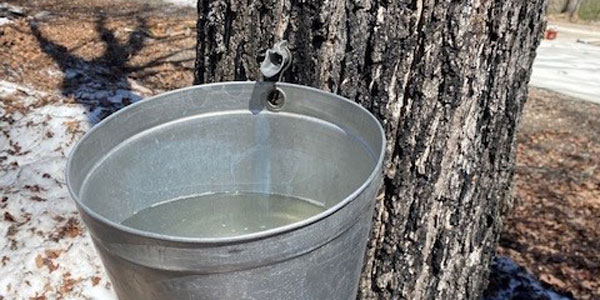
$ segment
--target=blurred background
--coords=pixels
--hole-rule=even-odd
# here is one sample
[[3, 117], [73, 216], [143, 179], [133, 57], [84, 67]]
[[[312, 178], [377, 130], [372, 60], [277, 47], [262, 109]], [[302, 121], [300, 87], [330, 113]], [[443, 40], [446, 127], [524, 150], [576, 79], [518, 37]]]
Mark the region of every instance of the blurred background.
[[[517, 166], [515, 182], [515, 201], [513, 210], [507, 216], [499, 245], [498, 254], [509, 258], [530, 272], [545, 285], [549, 285], [563, 296], [576, 299], [600, 299], [600, 155], [600, 0], [548, 0], [547, 32], [538, 49], [531, 77], [529, 98], [525, 106], [517, 143]], [[491, 291], [494, 283], [507, 284], [505, 273], [501, 271], [493, 273]], [[532, 295], [529, 288], [521, 293], [524, 299], [547, 299], [540, 295]], [[516, 285], [513, 296], [519, 296], [519, 285], [528, 286], [525, 281]]]

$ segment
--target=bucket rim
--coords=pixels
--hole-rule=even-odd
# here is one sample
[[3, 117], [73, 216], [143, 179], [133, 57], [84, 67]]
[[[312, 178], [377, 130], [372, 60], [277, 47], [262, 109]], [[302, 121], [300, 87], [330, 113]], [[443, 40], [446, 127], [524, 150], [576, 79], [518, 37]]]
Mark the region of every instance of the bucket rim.
[[379, 151], [375, 153], [378, 157], [372, 171], [360, 186], [342, 200], [324, 211], [300, 221], [286, 225], [252, 233], [229, 237], [187, 237], [162, 234], [133, 228], [113, 221], [96, 212], [83, 203], [73, 189], [69, 173], [72, 167], [73, 157], [83, 142], [88, 139], [105, 123], [118, 117], [126, 111], [150, 101], [155, 101], [166, 95], [202, 88], [231, 85], [252, 85], [263, 83], [255, 81], [226, 81], [222, 82], [195, 85], [166, 92], [143, 99], [119, 110], [96, 124], [79, 139], [69, 154], [65, 171], [65, 180], [69, 193], [79, 210], [96, 221], [115, 230], [144, 238], [168, 242], [188, 244], [230, 244], [262, 239], [290, 232], [310, 225], [330, 216], [358, 197], [382, 173], [382, 166], [385, 158], [386, 140], [385, 132], [381, 124], [370, 111], [357, 103], [339, 95], [313, 87], [291, 83], [279, 82], [273, 83], [279, 87], [302, 88], [315, 92], [324, 93], [331, 97], [347, 102], [356, 107], [367, 115], [369, 119], [375, 123], [382, 141]]

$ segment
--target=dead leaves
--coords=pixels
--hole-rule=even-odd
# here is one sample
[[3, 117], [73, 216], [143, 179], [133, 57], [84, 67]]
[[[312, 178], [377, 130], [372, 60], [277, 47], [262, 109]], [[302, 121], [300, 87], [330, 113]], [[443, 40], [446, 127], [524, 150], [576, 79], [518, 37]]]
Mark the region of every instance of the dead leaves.
[[600, 299], [600, 213], [600, 129], [600, 106], [568, 99], [562, 96], [545, 92], [540, 97], [534, 88], [525, 107], [522, 127], [519, 131], [517, 153], [517, 173], [515, 179], [517, 202], [513, 210], [507, 214], [503, 235], [500, 241], [499, 253], [510, 257], [521, 265], [526, 267], [543, 281], [565, 292], [571, 292], [576, 299]]
[[96, 286], [100, 283], [101, 279], [101, 278], [97, 276], [94, 276], [91, 278], [92, 286]]
[[[61, 277], [61, 283], [57, 286], [53, 286], [48, 283], [45, 285], [43, 290], [40, 295], [39, 291], [34, 297], [28, 298], [31, 300], [45, 300], [49, 298], [45, 295], [51, 292], [50, 299], [62, 299], [74, 290], [76, 286], [84, 280], [83, 278], [77, 278], [77, 279], [70, 277], [72, 276], [70, 272], [64, 272]], [[38, 265], [38, 268], [44, 266], [44, 258], [36, 258], [36, 263], [40, 263], [42, 265]], [[101, 280], [97, 277], [92, 278], [92, 284], [95, 286]], [[95, 278], [98, 278], [98, 280], [94, 282]], [[56, 292], [56, 294], [53, 293]]]
[[55, 232], [51, 234], [50, 238], [57, 242], [61, 239], [65, 237], [74, 238], [82, 234], [83, 230], [78, 219], [74, 217], [70, 217], [65, 224], [59, 227]]
[[69, 120], [62, 123], [66, 126], [66, 132], [74, 136], [85, 132], [82, 128], [81, 130], [81, 125], [79, 121], [75, 120]]
[[10, 147], [6, 152], [7, 154], [15, 156], [20, 156], [25, 155], [31, 152], [30, 150], [25, 151], [21, 151], [22, 149], [22, 147], [17, 143], [19, 142], [15, 142], [9, 139], [9, 143]]
[[58, 269], [59, 265], [54, 263], [51, 259], [47, 257], [43, 257], [42, 255], [38, 254], [35, 259], [36, 266], [37, 268], [41, 268], [44, 266], [46, 266], [48, 268], [49, 272], [52, 272]]
[[[53, 299], [62, 299], [75, 290], [75, 288], [83, 282], [89, 280], [90, 284], [95, 287], [102, 281], [101, 277], [97, 276], [73, 278], [72, 274], [68, 270], [61, 273], [60, 281], [53, 282], [47, 282], [42, 291], [38, 292], [35, 296], [29, 299], [46, 299], [46, 297]], [[35, 264], [38, 269], [47, 268], [50, 274], [60, 268], [60, 265], [55, 261], [69, 250], [68, 249], [64, 250], [60, 249], [47, 249], [42, 254], [38, 254], [35, 258]]]
[[54, 259], [58, 258], [63, 251], [61, 250], [46, 250], [45, 252], [47, 258]]
[[30, 200], [38, 202], [44, 202], [48, 200], [46, 199], [36, 195], [33, 196], [32, 197], [31, 195]]
[[540, 276], [540, 280], [541, 280], [553, 286], [557, 287], [562, 290], [567, 290], [565, 289], [569, 286], [564, 281], [557, 278], [551, 274], [545, 273]]
[[[28, 109], [23, 103], [17, 95], [11, 95], [9, 96], [3, 97], [2, 102], [2, 106], [1, 106], [5, 111], [5, 116], [12, 115], [15, 113], [25, 114], [26, 113]], [[9, 124], [13, 124], [10, 121]], [[9, 121], [11, 120], [7, 120], [5, 121]]]
[[9, 226], [9, 229], [7, 233], [7, 236], [13, 235], [15, 233], [11, 233], [11, 231], [10, 227], [17, 226], [21, 226], [27, 223], [31, 220], [31, 214], [29, 213], [25, 213], [21, 215], [22, 221], [19, 221], [14, 215], [7, 211], [5, 211], [4, 214], [4, 221], [14, 223], [14, 225]]
[[59, 289], [59, 293], [63, 295], [73, 291], [75, 285], [84, 280], [80, 278], [78, 279], [73, 279], [70, 272], [67, 272], [63, 274], [63, 280], [61, 285]]
[[45, 189], [41, 188], [39, 185], [35, 184], [36, 185], [24, 185], [23, 187], [34, 193], [39, 193], [41, 191], [45, 191]]
[[10, 225], [8, 229], [6, 235], [9, 239], [10, 242], [13, 243], [14, 247], [11, 248], [17, 247], [16, 246], [16, 241], [12, 238], [18, 231], [17, 226], [13, 225]]
[[7, 210], [4, 214], [4, 220], [10, 222], [16, 222], [16, 220], [12, 214], [10, 214]]
[[54, 263], [53, 260], [59, 257], [63, 251], [61, 250], [45, 250], [44, 255], [38, 254], [35, 259], [36, 267], [41, 269], [44, 265], [48, 268], [49, 272], [52, 272], [58, 269], [59, 265]]

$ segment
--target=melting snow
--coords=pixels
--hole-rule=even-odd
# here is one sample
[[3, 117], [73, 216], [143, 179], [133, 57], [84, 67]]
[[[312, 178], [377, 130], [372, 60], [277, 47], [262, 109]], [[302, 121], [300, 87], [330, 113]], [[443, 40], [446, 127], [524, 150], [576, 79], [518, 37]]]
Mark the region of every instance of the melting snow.
[[[64, 172], [67, 156], [74, 144], [90, 126], [90, 121], [98, 116], [100, 108], [96, 108], [90, 113], [87, 105], [57, 101], [39, 106], [39, 100], [50, 95], [0, 80], [0, 98], [9, 99], [18, 104], [16, 109], [8, 100], [0, 105], [1, 124], [0, 151], [0, 206], [3, 220], [0, 224], [0, 295], [7, 299], [28, 299], [43, 296], [47, 299], [116, 299], [92, 244], [91, 240], [79, 217], [65, 185]], [[132, 92], [117, 90], [113, 92], [101, 91], [97, 93], [89, 92], [88, 99], [107, 99], [111, 101], [122, 101], [124, 97], [132, 97]]]

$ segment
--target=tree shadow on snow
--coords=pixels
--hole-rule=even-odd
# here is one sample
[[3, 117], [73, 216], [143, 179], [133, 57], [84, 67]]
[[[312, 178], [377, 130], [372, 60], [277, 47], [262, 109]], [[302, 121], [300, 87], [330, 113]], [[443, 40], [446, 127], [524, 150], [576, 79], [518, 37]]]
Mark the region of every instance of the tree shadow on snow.
[[95, 124], [120, 108], [143, 98], [133, 90], [131, 82], [128, 78], [133, 69], [127, 67], [128, 60], [143, 48], [147, 30], [147, 24], [145, 18], [136, 17], [137, 25], [125, 42], [120, 42], [112, 31], [106, 27], [106, 16], [99, 16], [95, 23], [95, 29], [105, 46], [104, 52], [99, 56], [90, 60], [79, 57], [65, 47], [47, 38], [40, 30], [38, 25], [33, 21], [29, 22], [30, 30], [37, 40], [43, 52], [50, 56], [60, 68], [63, 74], [63, 80], [61, 86], [61, 92], [66, 97], [70, 97], [89, 108], [88, 118], [90, 123]]

